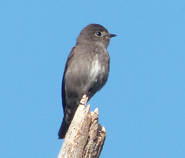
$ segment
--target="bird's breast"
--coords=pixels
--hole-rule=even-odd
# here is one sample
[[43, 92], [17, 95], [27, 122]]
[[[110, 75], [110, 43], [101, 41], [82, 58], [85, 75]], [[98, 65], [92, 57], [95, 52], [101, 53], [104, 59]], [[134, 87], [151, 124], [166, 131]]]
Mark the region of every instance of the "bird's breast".
[[96, 60], [93, 60], [91, 67], [90, 73], [90, 77], [96, 80], [96, 79], [99, 74], [101, 70], [101, 67], [99, 63], [98, 59], [94, 59]]
[[98, 55], [97, 53], [93, 58], [93, 59], [90, 71], [90, 78], [94, 80], [94, 82], [103, 82], [101, 81], [105, 79], [103, 78], [106, 78], [108, 74], [108, 72], [107, 68], [109, 67], [108, 62], [109, 61], [102, 61], [102, 60]]

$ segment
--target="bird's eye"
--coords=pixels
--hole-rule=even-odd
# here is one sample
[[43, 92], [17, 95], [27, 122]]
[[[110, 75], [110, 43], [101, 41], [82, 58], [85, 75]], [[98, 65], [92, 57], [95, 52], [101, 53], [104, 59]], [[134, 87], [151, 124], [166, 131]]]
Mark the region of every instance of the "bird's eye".
[[101, 36], [102, 34], [103, 33], [99, 31], [95, 33], [97, 36]]

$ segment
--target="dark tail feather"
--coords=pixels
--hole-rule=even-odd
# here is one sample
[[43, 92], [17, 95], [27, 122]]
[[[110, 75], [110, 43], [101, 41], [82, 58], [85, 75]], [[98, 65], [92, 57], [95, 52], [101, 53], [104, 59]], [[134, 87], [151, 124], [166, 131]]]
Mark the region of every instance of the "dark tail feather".
[[64, 118], [58, 133], [58, 139], [64, 139], [67, 131], [69, 127], [70, 124], [67, 124], [65, 120], [65, 118]]

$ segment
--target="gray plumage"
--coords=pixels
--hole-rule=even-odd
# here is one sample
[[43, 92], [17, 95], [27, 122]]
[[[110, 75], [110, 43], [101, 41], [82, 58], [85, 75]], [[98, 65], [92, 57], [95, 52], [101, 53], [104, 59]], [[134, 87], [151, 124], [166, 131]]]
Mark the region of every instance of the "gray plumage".
[[115, 37], [116, 35], [110, 33], [102, 26], [98, 24], [90, 24], [83, 29], [77, 39], [76, 46], [72, 48], [72, 50], [69, 55], [66, 64], [63, 77], [62, 86], [62, 99], [64, 115], [63, 121], [60, 128], [58, 134], [60, 140], [64, 138], [70, 124], [72, 120], [76, 110], [83, 95], [85, 94], [89, 97], [88, 100], [89, 101], [93, 95], [103, 87], [107, 81], [109, 73], [109, 63], [110, 59], [107, 50], [109, 43], [111, 37]]

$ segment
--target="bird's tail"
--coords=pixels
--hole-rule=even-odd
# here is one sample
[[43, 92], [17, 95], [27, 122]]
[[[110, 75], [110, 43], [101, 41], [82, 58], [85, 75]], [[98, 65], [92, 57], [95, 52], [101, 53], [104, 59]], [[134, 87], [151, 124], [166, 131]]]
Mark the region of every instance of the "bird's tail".
[[60, 128], [58, 134], [58, 139], [64, 139], [67, 131], [69, 127], [70, 124], [67, 124], [65, 120], [65, 117], [64, 117]]

